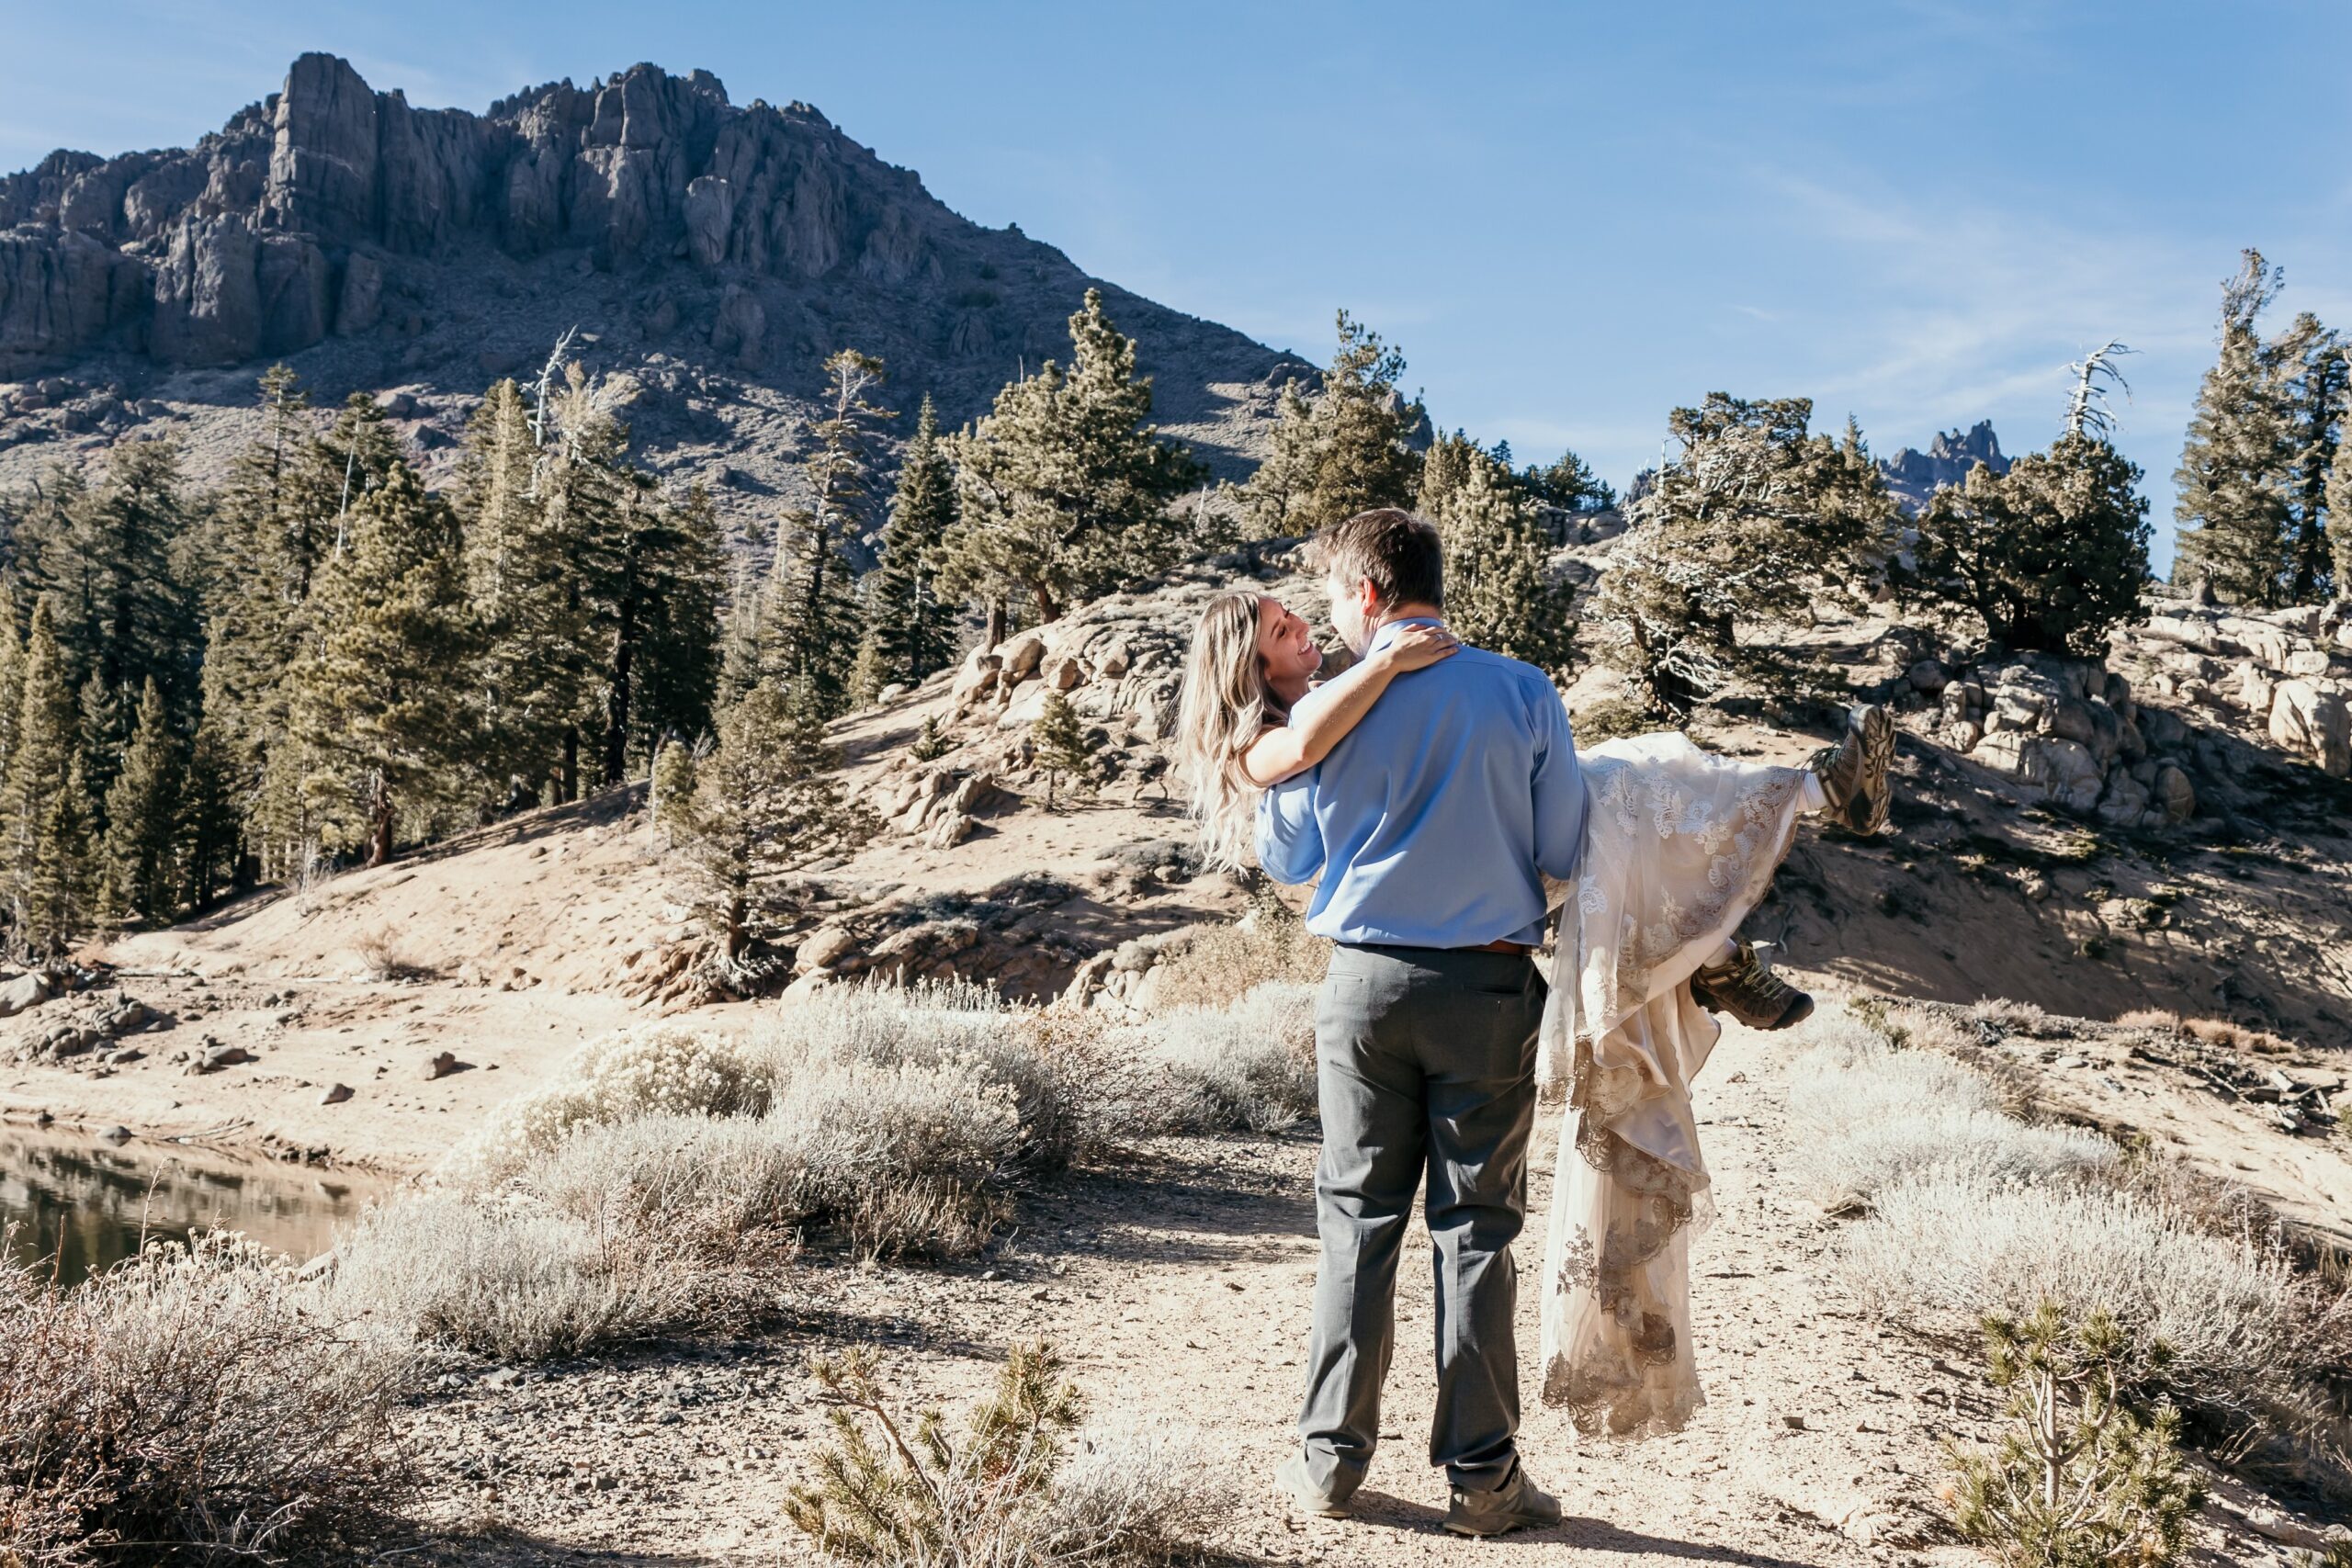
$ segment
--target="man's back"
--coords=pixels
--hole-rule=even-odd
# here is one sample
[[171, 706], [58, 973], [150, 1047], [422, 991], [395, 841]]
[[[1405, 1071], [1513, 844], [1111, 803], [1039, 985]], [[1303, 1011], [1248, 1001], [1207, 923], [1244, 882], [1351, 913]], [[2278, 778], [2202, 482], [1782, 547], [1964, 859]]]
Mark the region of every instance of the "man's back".
[[1475, 948], [1501, 939], [1537, 942], [1545, 904], [1539, 871], [1565, 878], [1573, 873], [1579, 853], [1585, 807], [1583, 787], [1561, 701], [1541, 671], [1483, 649], [1466, 648], [1433, 666], [1396, 678], [1373, 709], [1317, 767], [1270, 791], [1260, 814], [1259, 856], [1271, 875], [1294, 884], [1321, 875], [1306, 923], [1316, 933], [1351, 943]]

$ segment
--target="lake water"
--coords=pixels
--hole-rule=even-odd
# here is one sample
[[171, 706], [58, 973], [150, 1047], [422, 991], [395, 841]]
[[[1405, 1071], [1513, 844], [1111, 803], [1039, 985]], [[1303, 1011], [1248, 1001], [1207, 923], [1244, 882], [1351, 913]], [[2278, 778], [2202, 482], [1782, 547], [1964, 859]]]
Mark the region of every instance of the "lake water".
[[217, 1223], [303, 1260], [331, 1247], [338, 1225], [352, 1220], [384, 1184], [377, 1179], [260, 1161], [241, 1161], [215, 1151], [132, 1141], [118, 1145], [85, 1134], [0, 1124], [0, 1228], [11, 1227], [7, 1252], [45, 1270], [57, 1258], [61, 1281], [71, 1284], [136, 1252], [143, 1236], [182, 1237]]

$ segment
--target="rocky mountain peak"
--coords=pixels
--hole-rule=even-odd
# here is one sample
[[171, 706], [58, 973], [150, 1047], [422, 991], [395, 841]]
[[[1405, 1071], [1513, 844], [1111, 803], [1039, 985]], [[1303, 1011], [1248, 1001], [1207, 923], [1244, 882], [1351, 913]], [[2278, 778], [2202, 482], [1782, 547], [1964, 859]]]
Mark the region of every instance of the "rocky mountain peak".
[[2003, 454], [1990, 421], [1979, 421], [1964, 433], [1956, 429], [1938, 434], [1925, 453], [1907, 446], [1878, 465], [1905, 509], [1916, 511], [1938, 487], [1962, 482], [1975, 465], [1982, 461], [1996, 474], [2007, 473], [2011, 460]]
[[[398, 385], [432, 407], [435, 392], [470, 399], [495, 375], [536, 366], [565, 328], [582, 324], [616, 369], [658, 364], [802, 398], [815, 389], [823, 355], [848, 344], [882, 355], [908, 402], [929, 391], [951, 423], [976, 413], [1021, 365], [1068, 353], [1064, 321], [1093, 286], [1157, 378], [1160, 423], [1192, 437], [1221, 468], [1244, 467], [1248, 431], [1192, 429], [1272, 405], [1277, 354], [1248, 339], [1089, 277], [1051, 245], [967, 221], [805, 103], [735, 105], [716, 75], [639, 63], [579, 88], [567, 80], [534, 87], [475, 111], [415, 107], [330, 53], [297, 58], [279, 90], [191, 147], [109, 156], [63, 151], [0, 181], [0, 378], [40, 376], [112, 386], [133, 404], [187, 370], [291, 359], [322, 397]], [[0, 421], [0, 447], [38, 434]]]

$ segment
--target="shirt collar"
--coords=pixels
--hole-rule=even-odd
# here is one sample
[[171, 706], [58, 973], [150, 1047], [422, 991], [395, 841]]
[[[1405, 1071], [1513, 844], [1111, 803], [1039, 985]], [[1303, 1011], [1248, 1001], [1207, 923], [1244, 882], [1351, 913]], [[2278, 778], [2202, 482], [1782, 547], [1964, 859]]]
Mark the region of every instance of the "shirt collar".
[[1419, 626], [1442, 626], [1442, 617], [1434, 615], [1405, 617], [1385, 623], [1378, 628], [1364, 650], [1367, 655], [1394, 640], [1393, 635], [1405, 627]]

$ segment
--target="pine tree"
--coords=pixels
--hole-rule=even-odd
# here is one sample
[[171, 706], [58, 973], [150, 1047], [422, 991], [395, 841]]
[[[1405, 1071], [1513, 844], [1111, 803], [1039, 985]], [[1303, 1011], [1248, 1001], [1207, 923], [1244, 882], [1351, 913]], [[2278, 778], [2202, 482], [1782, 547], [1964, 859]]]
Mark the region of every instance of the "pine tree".
[[307, 600], [312, 592], [314, 576], [328, 558], [345, 550], [355, 507], [407, 466], [383, 408], [366, 391], [350, 393], [327, 433], [311, 440], [290, 479], [295, 491], [288, 505], [288, 524], [283, 550], [295, 599]]
[[83, 683], [77, 698], [85, 779], [93, 802], [103, 803], [120, 768], [130, 741], [133, 715], [122, 694], [94, 671]]
[[684, 840], [693, 831], [697, 768], [695, 756], [688, 745], [674, 739], [663, 743], [654, 757], [649, 786], [650, 815], [665, 843], [673, 845]]
[[1338, 349], [1311, 403], [1287, 384], [1272, 434], [1272, 454], [1244, 491], [1246, 520], [1260, 536], [1303, 536], [1371, 508], [1411, 505], [1421, 463], [1414, 446], [1427, 420], [1420, 401], [1404, 400], [1396, 386], [1406, 367], [1402, 355], [1341, 309], [1337, 315]]
[[238, 802], [236, 767], [230, 742], [208, 716], [198, 728], [191, 744], [175, 833], [182, 873], [181, 900], [190, 910], [202, 911], [239, 878], [243, 822]]
[[[2339, 602], [2352, 601], [2352, 461], [2337, 461], [2332, 466], [2324, 496], [2334, 592]], [[2352, 392], [2346, 392], [2346, 402], [2340, 411], [2346, 418], [2352, 418]]]
[[467, 716], [475, 638], [466, 599], [458, 529], [449, 507], [426, 492], [413, 470], [401, 464], [354, 506], [345, 525], [344, 548], [322, 562], [316, 581], [318, 639], [290, 671], [290, 743], [300, 768], [302, 795], [330, 851], [363, 850], [369, 865], [381, 864], [394, 851], [401, 811], [421, 814], [463, 791], [472, 730]]
[[761, 950], [786, 929], [792, 907], [777, 879], [819, 859], [848, 852], [872, 835], [877, 822], [864, 807], [849, 800], [828, 772], [839, 760], [825, 743], [821, 725], [795, 707], [777, 688], [763, 683], [748, 691], [721, 721], [716, 750], [697, 766], [691, 829], [684, 847], [693, 870], [695, 908], [718, 942], [720, 959], [730, 976], [756, 975]]
[[945, 755], [956, 744], [944, 734], [937, 715], [927, 716], [910, 749], [914, 759], [921, 762], [929, 762]]
[[41, 955], [57, 952], [78, 934], [78, 912], [83, 906], [82, 863], [88, 859], [86, 803], [81, 799], [79, 712], [49, 597], [37, 600], [22, 663], [21, 698], [16, 746], [0, 786], [0, 818], [8, 831], [4, 870], [18, 947]]
[[932, 400], [926, 395], [921, 406], [916, 432], [905, 449], [872, 583], [865, 629], [880, 684], [917, 682], [953, 661], [957, 618], [955, 605], [943, 598], [937, 583], [940, 553], [956, 523], [954, 468], [940, 433]]
[[182, 746], [174, 733], [159, 686], [151, 678], [143, 690], [133, 739], [107, 798], [104, 851], [111, 898], [120, 901], [107, 912], [108, 924], [118, 925], [131, 916], [149, 925], [166, 925], [175, 917], [180, 881], [175, 853], [180, 839], [181, 786], [186, 774]]
[[1041, 622], [1057, 619], [1067, 605], [1165, 566], [1184, 545], [1185, 528], [1168, 513], [1170, 501], [1200, 483], [1206, 470], [1183, 448], [1145, 423], [1153, 406], [1150, 378], [1136, 376], [1135, 342], [1119, 333], [1103, 311], [1099, 291], [1089, 289], [1083, 307], [1069, 319], [1073, 361], [1067, 371], [1053, 361], [1000, 391], [991, 412], [954, 442], [960, 526], [952, 532], [941, 563], [940, 592], [957, 600], [1027, 598]]
[[2177, 470], [2176, 581], [2209, 578], [2217, 592], [2236, 603], [2271, 607], [2280, 603], [2294, 577], [2286, 480], [2293, 456], [2293, 434], [2256, 319], [2278, 294], [2282, 276], [2249, 248], [2237, 276], [2224, 284], [2219, 360], [2204, 378]]
[[2286, 598], [2290, 604], [2324, 602], [2334, 583], [2334, 562], [2330, 546], [2328, 490], [2340, 440], [2346, 394], [2352, 374], [2343, 337], [2304, 311], [2268, 350], [2277, 397], [2285, 409], [2289, 423], [2289, 466], [2285, 478], [2290, 569]]
[[1469, 643], [1558, 672], [1570, 659], [1573, 635], [1572, 591], [1552, 578], [1548, 547], [1534, 502], [1529, 499], [1504, 461], [1474, 449], [1464, 479], [1442, 497], [1439, 510], [1429, 515], [1440, 530], [1444, 554], [1445, 613], [1449, 627]]
[[1069, 774], [1075, 788], [1086, 789], [1091, 773], [1095, 745], [1066, 695], [1057, 691], [1048, 691], [1032, 729], [1035, 761], [1047, 775], [1047, 809], [1054, 808], [1056, 782], [1061, 774]]
[[779, 682], [805, 711], [828, 721], [847, 710], [850, 699], [851, 668], [860, 642], [854, 572], [842, 547], [857, 533], [870, 469], [867, 450], [873, 423], [892, 415], [867, 398], [884, 377], [882, 361], [847, 348], [825, 361], [827, 417], [811, 428], [815, 445], [804, 465], [813, 499], [808, 509], [791, 514], [780, 535], [762, 628], [769, 640], [762, 661], [765, 679]]
[[1520, 476], [1520, 484], [1531, 496], [1544, 504], [1570, 511], [1602, 509], [1614, 505], [1617, 498], [1613, 488], [1597, 477], [1589, 466], [1574, 451], [1564, 451], [1561, 457], [1546, 467], [1528, 466]]
[[619, 783], [633, 766], [647, 766], [668, 737], [702, 737], [709, 731], [720, 674], [720, 592], [726, 570], [720, 525], [707, 492], [696, 485], [675, 503], [662, 500], [639, 485], [625, 514], [625, 528], [614, 571], [604, 585], [608, 655], [605, 674], [604, 783]]
[[1673, 410], [1668, 429], [1682, 449], [1634, 509], [1634, 525], [1612, 556], [1591, 613], [1606, 627], [1608, 657], [1640, 686], [1654, 711], [1679, 717], [1701, 698], [1742, 676], [1774, 693], [1789, 693], [1816, 677], [1800, 658], [1741, 638], [1742, 628], [1809, 626], [1817, 600], [1857, 597], [1889, 552], [1897, 513], [1883, 479], [1850, 421], [1843, 439], [1808, 434], [1810, 399], [1748, 400], [1712, 392], [1700, 407]]
[[1899, 593], [1907, 601], [1955, 608], [1981, 622], [1985, 637], [2014, 651], [2046, 650], [2088, 657], [2103, 656], [2111, 627], [2141, 617], [2148, 567], [2147, 501], [2135, 492], [2142, 473], [2102, 438], [2068, 433], [2046, 453], [2020, 457], [2004, 475], [1978, 464], [1961, 485], [1939, 488], [1917, 517], [1912, 567], [1894, 573]]

